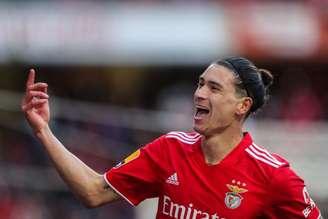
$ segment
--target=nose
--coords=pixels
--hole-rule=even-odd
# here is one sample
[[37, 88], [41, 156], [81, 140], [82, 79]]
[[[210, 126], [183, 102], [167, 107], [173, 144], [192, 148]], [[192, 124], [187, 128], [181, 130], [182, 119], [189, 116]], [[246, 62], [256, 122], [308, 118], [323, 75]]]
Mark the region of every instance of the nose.
[[206, 87], [207, 86], [201, 86], [203, 87], [198, 87], [195, 92], [194, 95], [194, 99], [197, 100], [203, 100], [207, 98], [208, 94]]

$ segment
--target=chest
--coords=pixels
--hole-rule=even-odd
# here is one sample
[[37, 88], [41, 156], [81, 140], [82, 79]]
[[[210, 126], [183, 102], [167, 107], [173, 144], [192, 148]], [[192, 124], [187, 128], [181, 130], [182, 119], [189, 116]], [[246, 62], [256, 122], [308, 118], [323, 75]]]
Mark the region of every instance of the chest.
[[217, 165], [215, 166], [203, 166], [196, 160], [191, 157], [190, 159], [172, 160], [162, 184], [162, 193], [160, 196], [158, 212], [167, 218], [196, 219], [245, 218], [254, 218], [258, 217], [265, 206], [267, 195], [266, 187], [262, 180], [256, 177], [251, 170], [244, 166], [232, 166], [230, 167]]

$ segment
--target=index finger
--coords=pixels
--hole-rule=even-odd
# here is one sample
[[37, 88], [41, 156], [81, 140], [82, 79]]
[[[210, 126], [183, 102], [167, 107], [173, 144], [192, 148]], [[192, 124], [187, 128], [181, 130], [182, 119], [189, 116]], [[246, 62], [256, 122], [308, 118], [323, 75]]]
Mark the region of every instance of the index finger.
[[31, 85], [34, 84], [35, 78], [35, 70], [34, 69], [30, 69], [28, 77], [26, 84], [26, 88]]

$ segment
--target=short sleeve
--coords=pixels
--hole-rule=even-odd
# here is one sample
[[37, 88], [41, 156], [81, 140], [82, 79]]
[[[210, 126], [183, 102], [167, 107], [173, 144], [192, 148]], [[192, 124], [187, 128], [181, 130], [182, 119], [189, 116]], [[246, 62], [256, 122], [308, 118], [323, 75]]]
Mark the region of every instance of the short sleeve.
[[270, 207], [271, 211], [267, 213], [270, 215], [269, 218], [284, 218], [293, 219], [300, 218], [317, 219], [321, 218], [319, 209], [311, 198], [307, 190], [303, 180], [291, 170], [289, 166], [285, 166], [276, 170], [272, 179], [271, 186], [269, 187], [269, 191]]
[[158, 197], [160, 182], [160, 177], [162, 170], [161, 164], [163, 163], [163, 154], [162, 150], [163, 145], [162, 141], [162, 137], [161, 137], [141, 148], [133, 153], [116, 166], [112, 168], [104, 174], [105, 181], [120, 195], [125, 199], [131, 204], [135, 206], [145, 199], [154, 197]]

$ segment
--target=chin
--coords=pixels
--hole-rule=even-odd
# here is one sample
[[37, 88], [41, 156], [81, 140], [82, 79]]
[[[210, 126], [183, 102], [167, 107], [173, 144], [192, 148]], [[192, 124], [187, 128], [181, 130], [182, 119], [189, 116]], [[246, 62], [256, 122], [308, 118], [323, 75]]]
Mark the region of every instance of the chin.
[[193, 130], [202, 135], [204, 135], [204, 134], [206, 130], [205, 128], [202, 128], [198, 126], [194, 125], [193, 126]]

